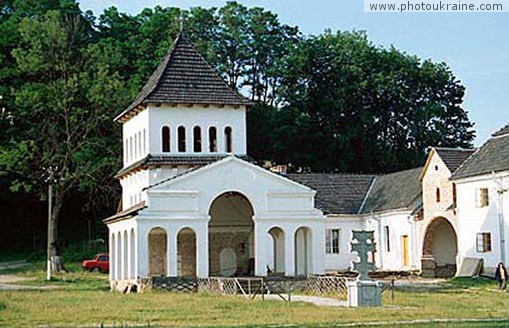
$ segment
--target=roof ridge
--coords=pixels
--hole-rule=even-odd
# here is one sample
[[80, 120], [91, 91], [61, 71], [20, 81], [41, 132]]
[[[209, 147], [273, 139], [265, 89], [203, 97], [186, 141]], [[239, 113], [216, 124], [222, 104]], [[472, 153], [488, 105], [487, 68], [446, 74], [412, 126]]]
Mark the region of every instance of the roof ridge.
[[345, 176], [349, 175], [354, 176], [377, 176], [381, 174], [371, 173], [365, 173], [345, 172], [306, 172], [298, 173], [300, 172], [296, 172], [294, 173], [288, 173], [286, 174], [305, 175], [318, 175], [316, 174], [325, 175], [332, 175]]
[[490, 138], [480, 147], [476, 148], [476, 149], [469, 157], [465, 159], [451, 175], [449, 179], [454, 179], [455, 177], [456, 172], [457, 172], [475, 156], [477, 152], [479, 152], [483, 146], [487, 144], [492, 138]]
[[393, 172], [380, 174], [380, 176], [386, 176], [401, 173], [415, 170], [420, 169], [422, 170], [425, 167], [421, 166], [416, 167], [412, 168], [396, 171]]
[[374, 176], [374, 177], [371, 182], [363, 200], [357, 212], [357, 214], [361, 214], [362, 213], [366, 203], [378, 177], [379, 176]]
[[454, 147], [431, 147], [437, 150], [449, 150], [466, 151], [474, 151], [477, 149], [475, 148], [470, 148]]

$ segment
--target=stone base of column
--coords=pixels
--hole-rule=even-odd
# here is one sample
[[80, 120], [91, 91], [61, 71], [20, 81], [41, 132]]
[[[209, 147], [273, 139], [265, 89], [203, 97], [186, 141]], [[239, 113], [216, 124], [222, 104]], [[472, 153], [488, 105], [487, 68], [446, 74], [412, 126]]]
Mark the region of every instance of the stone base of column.
[[348, 283], [348, 307], [370, 307], [381, 306], [382, 302], [381, 296], [382, 294], [382, 286], [379, 282], [373, 281], [353, 281]]

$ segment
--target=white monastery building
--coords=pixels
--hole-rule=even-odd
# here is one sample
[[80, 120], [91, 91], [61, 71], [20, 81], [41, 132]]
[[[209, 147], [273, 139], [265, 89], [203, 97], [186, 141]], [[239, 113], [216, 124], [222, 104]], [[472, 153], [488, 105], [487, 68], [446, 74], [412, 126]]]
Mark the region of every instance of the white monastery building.
[[[478, 150], [432, 148], [425, 167], [382, 175], [330, 174], [294, 174], [276, 173], [254, 164], [246, 151], [246, 111], [252, 104], [226, 84], [183, 35], [179, 35], [134, 102], [114, 120], [122, 124], [123, 146], [123, 167], [116, 175], [122, 187], [122, 211], [104, 220], [109, 230], [110, 276], [112, 287], [152, 276], [186, 277], [283, 275], [302, 276], [347, 270], [355, 258], [349, 247], [352, 230], [374, 230], [378, 250], [371, 255], [380, 271], [415, 271], [431, 276], [453, 276], [463, 257], [483, 258], [487, 266], [494, 266], [509, 250], [494, 245], [502, 245], [499, 227], [507, 228], [502, 205], [509, 178], [509, 126], [503, 129]], [[509, 210], [505, 201], [505, 214]]]

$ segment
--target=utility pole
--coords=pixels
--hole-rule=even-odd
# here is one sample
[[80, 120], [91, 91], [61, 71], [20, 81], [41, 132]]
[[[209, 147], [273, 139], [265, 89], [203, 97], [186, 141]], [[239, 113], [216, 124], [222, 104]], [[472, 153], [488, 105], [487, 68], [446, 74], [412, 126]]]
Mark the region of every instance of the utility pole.
[[52, 209], [53, 189], [53, 185], [55, 181], [55, 172], [59, 169], [56, 167], [51, 167], [45, 169], [44, 167], [46, 177], [46, 181], [48, 184], [48, 219], [47, 242], [47, 280], [51, 280], [52, 269], [51, 265], [52, 255], [51, 257], [52, 248], [51, 241], [54, 239], [52, 235], [53, 234], [52, 219]]
[[497, 193], [499, 197], [498, 216], [499, 225], [500, 247], [500, 260], [505, 266], [506, 262], [506, 255], [505, 234], [505, 224], [503, 208], [504, 204], [503, 201], [504, 195], [509, 189], [503, 187], [503, 177], [496, 177], [495, 172], [492, 172], [493, 180], [497, 186]]
[[51, 234], [51, 227], [52, 205], [52, 195], [53, 191], [52, 188], [52, 184], [53, 174], [51, 173], [49, 180], [48, 191], [48, 223], [47, 244], [47, 280], [51, 280], [51, 239], [53, 238], [50, 238]]

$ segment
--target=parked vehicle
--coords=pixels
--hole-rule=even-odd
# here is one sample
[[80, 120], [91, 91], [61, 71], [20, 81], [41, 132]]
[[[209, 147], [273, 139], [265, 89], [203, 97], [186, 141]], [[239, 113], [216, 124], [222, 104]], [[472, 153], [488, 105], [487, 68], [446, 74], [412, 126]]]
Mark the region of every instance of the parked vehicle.
[[109, 256], [106, 254], [97, 254], [93, 260], [87, 260], [83, 261], [82, 266], [85, 270], [87, 270], [91, 272], [97, 269], [98, 271], [107, 273], [109, 270]]

